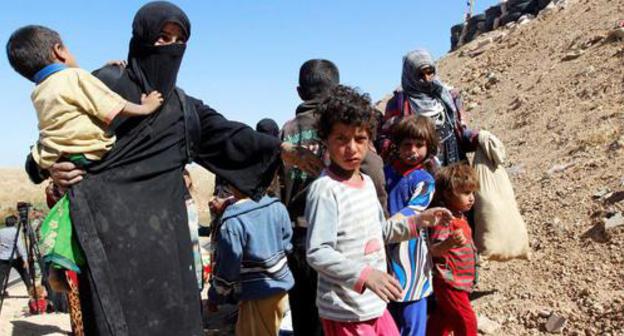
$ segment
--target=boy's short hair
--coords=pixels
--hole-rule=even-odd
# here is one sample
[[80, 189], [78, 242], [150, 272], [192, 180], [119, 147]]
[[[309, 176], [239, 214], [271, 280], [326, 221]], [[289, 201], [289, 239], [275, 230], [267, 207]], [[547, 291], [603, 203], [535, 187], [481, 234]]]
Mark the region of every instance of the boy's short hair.
[[366, 94], [361, 94], [356, 89], [346, 86], [338, 85], [328, 91], [328, 94], [320, 104], [316, 107], [316, 112], [319, 116], [317, 124], [317, 128], [318, 134], [321, 139], [327, 139], [331, 131], [334, 124], [341, 123], [348, 125], [364, 127], [372, 140], [375, 134], [376, 120], [374, 110], [371, 104], [370, 97]]
[[54, 62], [53, 48], [57, 44], [64, 45], [60, 36], [56, 31], [46, 27], [37, 25], [29, 25], [18, 29], [11, 35], [6, 45], [6, 50], [9, 62], [15, 71], [31, 81], [36, 73], [46, 66]]
[[307, 61], [301, 66], [299, 74], [299, 85], [301, 97], [302, 99], [307, 100], [313, 99], [326, 94], [329, 89], [339, 84], [339, 74], [338, 69], [335, 64], [328, 60], [322, 59], [312, 59]]
[[455, 163], [440, 169], [436, 172], [435, 183], [436, 195], [439, 200], [443, 200], [445, 198], [444, 194], [448, 192], [452, 193], [456, 193], [461, 190], [468, 191], [477, 191], [479, 188], [479, 180], [476, 171], [471, 166], [463, 162]]
[[423, 140], [427, 145], [427, 154], [435, 156], [438, 152], [439, 140], [434, 124], [428, 117], [422, 116], [413, 116], [413, 115], [404, 118], [392, 128], [392, 141], [397, 148], [404, 139], [412, 139]]

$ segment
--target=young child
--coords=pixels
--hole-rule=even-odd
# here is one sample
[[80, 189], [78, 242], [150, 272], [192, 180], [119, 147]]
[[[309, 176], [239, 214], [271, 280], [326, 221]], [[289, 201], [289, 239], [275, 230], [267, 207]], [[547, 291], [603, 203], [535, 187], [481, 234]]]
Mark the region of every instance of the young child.
[[[408, 116], [393, 127], [392, 138], [393, 144], [396, 148], [397, 158], [386, 165], [384, 170], [387, 183], [388, 201], [388, 209], [391, 216], [401, 211], [405, 215], [409, 215], [422, 212], [429, 206], [433, 198], [435, 186], [434, 178], [430, 174], [437, 165], [438, 138], [433, 124], [427, 117], [419, 116]], [[387, 247], [389, 270], [399, 282], [402, 288], [401, 298], [395, 302], [389, 303], [389, 309], [402, 335], [413, 335], [424, 336], [426, 332], [427, 310], [427, 297], [432, 294], [431, 271], [432, 266], [427, 243], [427, 230], [420, 230], [419, 236], [414, 239], [396, 244], [392, 244]]]
[[292, 288], [294, 281], [287, 264], [286, 254], [291, 251], [292, 229], [286, 208], [278, 199], [265, 196], [258, 202], [253, 201], [234, 188], [229, 187], [237, 201], [226, 208], [223, 214], [222, 222], [217, 239], [215, 267], [213, 277], [213, 285], [218, 299], [229, 299], [232, 295], [239, 300], [238, 318], [235, 329], [238, 336], [270, 335], [278, 335], [280, 326], [287, 307], [287, 292]]
[[[42, 169], [49, 169], [56, 161], [70, 160], [80, 167], [86, 167], [102, 158], [113, 146], [115, 138], [107, 132], [107, 127], [117, 115], [140, 116], [151, 114], [162, 104], [162, 96], [157, 92], [152, 92], [148, 95], [142, 94], [142, 105], [128, 102], [86, 71], [78, 68], [75, 59], [57, 32], [43, 26], [29, 25], [16, 30], [10, 37], [6, 47], [8, 59], [14, 70], [36, 84], [31, 96], [38, 117], [39, 139], [30, 151], [34, 160]], [[56, 291], [67, 290], [67, 285], [62, 281], [64, 277], [54, 270], [66, 269], [78, 272], [84, 261], [76, 241], [72, 235], [68, 197], [63, 197], [54, 207], [42, 225], [42, 239], [41, 248], [46, 262], [55, 266], [51, 268], [50, 283]]]
[[477, 335], [477, 320], [469, 299], [469, 294], [472, 290], [475, 277], [476, 249], [472, 237], [472, 233], [464, 214], [471, 209], [474, 203], [474, 193], [479, 187], [478, 178], [474, 169], [467, 164], [458, 163], [442, 168], [436, 175], [436, 191], [434, 203], [448, 208], [453, 214], [453, 219], [449, 227], [435, 226], [430, 229], [431, 246], [430, 250], [433, 257], [434, 267], [433, 281], [437, 307], [429, 318], [427, 336], [447, 335], [451, 332], [458, 336], [467, 336]]
[[127, 101], [107, 87], [99, 80], [84, 70], [80, 69], [69, 49], [65, 46], [58, 33], [46, 27], [31, 25], [16, 30], [10, 37], [6, 47], [9, 61], [14, 70], [36, 84], [31, 96], [38, 117], [39, 137], [37, 144], [31, 150], [33, 158], [42, 169], [47, 169], [59, 160], [71, 160], [83, 165], [99, 160], [111, 149], [115, 140], [114, 136], [108, 134], [106, 128], [117, 115], [134, 116], [141, 116], [153, 113], [162, 103], [161, 94], [155, 91], [142, 96], [142, 104], [138, 105]]
[[[310, 185], [317, 177], [306, 173], [297, 166], [285, 165], [281, 178], [282, 186], [282, 200], [288, 209], [293, 227], [293, 252], [288, 256], [289, 266], [295, 279], [295, 284], [289, 295], [293, 330], [295, 335], [310, 336], [322, 336], [322, 330], [316, 305], [317, 273], [306, 263], [306, 251], [307, 223], [304, 215], [307, 194]], [[316, 128], [318, 120], [317, 107], [332, 88], [339, 84], [339, 70], [333, 62], [325, 59], [310, 59], [301, 65], [299, 73], [299, 85], [296, 90], [303, 102], [297, 107], [294, 118], [285, 123], [282, 129], [282, 140], [291, 144], [308, 148], [324, 161], [327, 156]], [[383, 160], [372, 151], [368, 151], [362, 162], [361, 171], [370, 177], [375, 184], [380, 202], [385, 207], [386, 203], [385, 182], [383, 174]]]
[[374, 128], [374, 113], [368, 97], [358, 93], [353, 89], [340, 85], [332, 89], [317, 109], [319, 114], [318, 131], [326, 146], [331, 162], [329, 167], [311, 184], [306, 203], [305, 217], [308, 224], [307, 251], [307, 262], [318, 272], [317, 305], [325, 335], [398, 335], [397, 327], [386, 309], [386, 302], [400, 298], [401, 288], [398, 282], [386, 272], [386, 258], [383, 242], [397, 242], [418, 236], [419, 228], [433, 225], [437, 221], [448, 222], [450, 215], [446, 210], [438, 208], [428, 210], [419, 215], [407, 217], [396, 216], [386, 221], [373, 184], [370, 178], [360, 172], [360, 166], [368, 148], [368, 144]]

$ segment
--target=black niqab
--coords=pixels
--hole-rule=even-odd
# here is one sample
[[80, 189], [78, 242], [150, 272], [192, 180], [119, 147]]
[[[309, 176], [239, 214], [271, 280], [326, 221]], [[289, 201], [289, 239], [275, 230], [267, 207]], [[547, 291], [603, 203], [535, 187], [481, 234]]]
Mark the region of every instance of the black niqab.
[[144, 5], [136, 14], [133, 23], [133, 35], [131, 40], [128, 58], [129, 72], [131, 77], [142, 86], [144, 93], [156, 90], [160, 92], [167, 98], [175, 87], [178, 72], [187, 44], [174, 44], [163, 46], [154, 45], [166, 23], [175, 23], [180, 27], [186, 42], [190, 36], [191, 28], [189, 19], [181, 9], [173, 4], [163, 1], [159, 1]]

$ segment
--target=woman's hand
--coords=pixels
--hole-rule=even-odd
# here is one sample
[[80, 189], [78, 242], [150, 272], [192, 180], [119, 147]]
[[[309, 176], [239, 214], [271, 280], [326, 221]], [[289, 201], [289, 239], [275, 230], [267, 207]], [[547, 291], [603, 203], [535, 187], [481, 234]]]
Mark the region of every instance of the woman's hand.
[[322, 160], [315, 155], [312, 151], [300, 146], [295, 146], [284, 141], [281, 145], [281, 157], [285, 164], [295, 166], [312, 176], [318, 176], [324, 167]]
[[74, 164], [70, 162], [57, 162], [48, 169], [51, 177], [55, 184], [64, 188], [70, 187], [78, 182], [82, 181], [85, 171], [79, 168]]

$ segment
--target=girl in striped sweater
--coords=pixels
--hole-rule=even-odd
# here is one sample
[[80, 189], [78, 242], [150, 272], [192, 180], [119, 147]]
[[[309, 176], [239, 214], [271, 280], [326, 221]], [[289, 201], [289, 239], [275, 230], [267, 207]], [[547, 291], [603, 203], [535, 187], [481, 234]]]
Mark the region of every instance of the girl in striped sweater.
[[305, 217], [308, 224], [306, 255], [308, 264], [318, 272], [317, 305], [325, 335], [365, 335], [395, 336], [400, 333], [385, 306], [389, 300], [397, 300], [401, 295], [401, 287], [397, 280], [386, 273], [386, 258], [384, 244], [410, 239], [419, 235], [419, 228], [432, 226], [437, 223], [447, 225], [452, 215], [447, 210], [439, 208], [428, 209], [419, 215], [407, 216], [399, 215], [386, 220], [371, 179], [360, 172], [360, 166], [367, 151], [374, 126], [373, 112], [369, 98], [350, 88], [339, 85], [335, 87], [317, 108], [319, 114], [318, 129], [319, 135], [326, 145], [331, 161], [329, 167], [311, 184], [306, 201]]
[[474, 169], [467, 164], [462, 163], [451, 165], [440, 169], [436, 175], [434, 204], [439, 204], [449, 209], [454, 215], [449, 226], [434, 225], [430, 230], [430, 252], [433, 257], [434, 268], [433, 275], [434, 294], [438, 305], [428, 320], [427, 336], [448, 335], [452, 332], [456, 336], [477, 336], [477, 319], [469, 299], [469, 293], [472, 291], [475, 277], [476, 248], [472, 238], [472, 232], [464, 214], [471, 209], [474, 203], [474, 193], [479, 187], [478, 178]]

